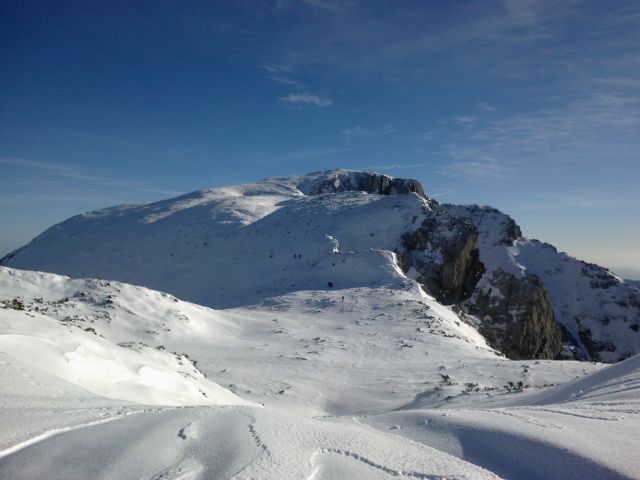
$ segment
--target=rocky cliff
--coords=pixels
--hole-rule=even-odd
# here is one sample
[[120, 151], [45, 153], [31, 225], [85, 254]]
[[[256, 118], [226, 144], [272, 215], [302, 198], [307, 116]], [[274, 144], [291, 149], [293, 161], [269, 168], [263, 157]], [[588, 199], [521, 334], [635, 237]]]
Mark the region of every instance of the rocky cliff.
[[511, 274], [499, 270], [490, 273], [471, 298], [464, 303], [465, 310], [480, 320], [479, 330], [490, 344], [512, 359], [543, 358], [556, 358], [563, 348], [562, 331], [555, 318], [551, 301], [543, 284], [538, 277], [531, 275], [518, 278]]
[[445, 304], [457, 304], [469, 297], [485, 269], [480, 260], [477, 245], [478, 231], [471, 223], [459, 217], [449, 215], [438, 210], [429, 213], [418, 229], [403, 235], [399, 255], [401, 265], [406, 272], [413, 272], [412, 277], [424, 286], [428, 292]]
[[360, 191], [372, 194], [387, 195], [409, 193], [415, 193], [421, 197], [427, 199], [422, 186], [417, 180], [411, 179], [395, 178], [372, 172], [361, 172], [337, 171], [327, 175], [326, 172], [318, 172], [315, 174], [310, 174], [310, 178], [316, 175], [319, 177], [305, 180], [297, 186], [301, 191], [309, 195], [319, 195], [321, 194]]
[[[428, 215], [419, 228], [403, 236], [399, 256], [402, 268], [442, 303], [459, 306], [467, 314], [475, 317], [480, 331], [492, 346], [511, 358], [555, 358], [562, 349], [562, 331], [556, 321], [550, 299], [542, 282], [536, 276], [526, 275], [518, 277], [499, 270], [491, 272], [483, 277], [486, 269], [480, 258], [478, 243], [479, 233], [476, 227], [466, 219], [436, 207]], [[509, 225], [508, 234], [515, 235], [519, 230]], [[507, 235], [501, 242], [508, 244], [511, 240]], [[482, 278], [482, 285], [477, 285]]]
[[561, 329], [564, 346], [559, 355], [563, 358], [570, 358], [611, 362], [626, 358], [637, 352], [640, 335], [640, 294], [631, 283], [626, 282], [604, 268], [578, 260], [543, 242], [524, 238], [514, 220], [498, 210], [483, 206], [440, 205], [441, 209], [472, 222], [479, 232], [478, 243], [480, 258], [488, 271], [478, 285], [492, 285], [496, 278], [504, 278], [504, 274], [495, 276], [495, 272], [505, 272], [516, 278], [537, 277], [544, 287], [551, 301], [555, 318]]

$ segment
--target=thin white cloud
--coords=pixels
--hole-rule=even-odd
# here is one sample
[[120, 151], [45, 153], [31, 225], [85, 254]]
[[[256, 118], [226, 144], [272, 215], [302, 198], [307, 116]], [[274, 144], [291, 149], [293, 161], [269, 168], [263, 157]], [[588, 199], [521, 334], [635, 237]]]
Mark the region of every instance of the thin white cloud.
[[305, 92], [298, 93], [291, 93], [279, 99], [280, 103], [284, 104], [300, 106], [310, 106], [322, 108], [328, 107], [333, 105], [333, 100], [329, 98], [316, 95]]
[[536, 0], [502, 0], [502, 3], [506, 10], [508, 19], [516, 25], [531, 26], [535, 25], [545, 13], [545, 7], [548, 7], [544, 1]]
[[110, 178], [104, 175], [87, 173], [79, 171], [77, 167], [58, 163], [38, 161], [29, 159], [0, 157], [0, 165], [7, 165], [25, 168], [40, 170], [49, 175], [71, 179], [111, 188], [122, 188], [136, 191], [142, 193], [157, 193], [165, 195], [176, 195], [184, 193], [170, 190], [160, 189], [146, 185], [140, 182]]
[[[442, 153], [451, 158], [451, 163], [443, 170], [444, 174], [478, 180], [489, 179], [497, 180], [519, 176], [521, 181], [528, 176], [543, 171], [552, 177], [573, 175], [569, 172], [589, 172], [590, 177], [601, 171], [610, 182], [614, 177], [618, 183], [628, 184], [638, 177], [638, 133], [640, 129], [640, 99], [634, 82], [623, 81], [607, 82], [595, 82], [590, 78], [576, 84], [572, 98], [561, 102], [559, 97], [546, 101], [547, 107], [524, 113], [502, 115], [498, 118], [479, 119], [472, 124], [460, 125], [458, 132], [450, 135], [449, 140], [442, 148]], [[606, 165], [616, 166], [610, 172]], [[545, 102], [544, 98], [539, 98], [539, 102]]]
[[360, 125], [351, 128], [343, 129], [340, 133], [341, 138], [351, 138], [359, 136], [367, 136], [372, 134], [372, 130], [366, 129]]
[[441, 170], [440, 173], [446, 176], [457, 177], [461, 177], [471, 181], [494, 181], [503, 180], [509, 177], [513, 171], [514, 168], [493, 158], [485, 157], [479, 158], [472, 158], [456, 160], [452, 162]]
[[302, 149], [289, 152], [282, 154], [275, 159], [279, 161], [294, 160], [299, 160], [308, 158], [332, 156], [338, 153], [344, 152], [349, 150], [348, 148], [340, 147], [335, 148], [313, 149]]
[[527, 204], [516, 206], [517, 210], [523, 211], [538, 210], [549, 211], [567, 208], [582, 208], [590, 210], [597, 209], [617, 209], [623, 207], [636, 207], [640, 205], [640, 198], [629, 195], [622, 192], [617, 192], [602, 190], [573, 190], [562, 192], [545, 192], [537, 193], [534, 198], [530, 198]]
[[493, 106], [486, 102], [479, 102], [476, 104], [476, 108], [483, 110], [487, 112], [493, 112], [497, 110], [496, 107]]
[[442, 191], [437, 191], [433, 193], [429, 192], [429, 196], [433, 198], [439, 198], [451, 195], [451, 194], [456, 193], [456, 190], [444, 190]]
[[479, 82], [492, 78], [519, 78], [526, 84], [554, 77], [566, 83], [586, 72], [603, 71], [602, 64], [627, 55], [637, 57], [637, 38], [633, 29], [640, 21], [639, 2], [613, 2], [601, 15], [596, 13], [593, 2], [586, 7], [584, 1], [522, 0], [506, 0], [496, 2], [477, 2], [472, 14], [463, 8], [446, 13], [434, 13], [421, 2], [400, 2], [403, 8], [389, 8], [378, 2], [353, 1], [338, 14], [305, 14], [277, 38], [269, 56], [271, 63], [289, 65], [302, 75], [318, 75], [354, 80], [353, 76], [366, 81], [387, 82], [401, 85], [422, 84], [426, 78], [445, 78], [452, 73], [466, 75], [477, 73]]
[[459, 123], [473, 123], [475, 119], [474, 117], [468, 116], [458, 116], [454, 119]]
[[262, 71], [264, 71], [267, 78], [277, 83], [280, 83], [288, 85], [299, 85], [300, 83], [291, 69], [285, 66], [272, 64], [266, 64], [262, 65]]
[[342, 11], [350, 6], [350, 2], [342, 0], [275, 0], [274, 9], [276, 11], [289, 9], [297, 7], [312, 7], [332, 13], [336, 13]]
[[590, 94], [554, 108], [548, 108], [529, 113], [510, 116], [491, 123], [460, 142], [465, 150], [476, 148], [477, 152], [497, 158], [508, 154], [514, 157], [529, 158], [536, 155], [541, 161], [546, 158], [555, 162], [573, 159], [581, 161], [590, 158], [609, 158], [614, 154], [617, 158], [637, 156], [637, 135], [640, 130], [640, 99], [631, 93], [627, 94], [617, 94], [602, 92]]
[[42, 205], [43, 203], [60, 205], [61, 204], [68, 204], [72, 205], [85, 204], [98, 205], [102, 206], [123, 203], [136, 202], [140, 201], [139, 197], [129, 194], [121, 194], [117, 196], [101, 194], [100, 193], [94, 194], [89, 193], [85, 194], [70, 194], [64, 195], [44, 192], [46, 193], [12, 194], [0, 193], [0, 204], [15, 205]]
[[358, 137], [370, 137], [394, 134], [399, 131], [398, 125], [394, 124], [385, 124], [381, 128], [375, 129], [364, 127], [361, 124], [351, 128], [343, 129], [340, 133], [340, 137], [344, 139], [350, 139]]
[[43, 170], [53, 175], [74, 179], [92, 181], [104, 181], [104, 177], [83, 174], [79, 172], [73, 167], [66, 165], [48, 162], [37, 161], [28, 159], [14, 158], [0, 158], [0, 164]]
[[411, 164], [389, 164], [375, 165], [367, 168], [370, 168], [376, 170], [400, 170], [417, 168], [429, 167], [433, 165], [429, 163], [413, 163]]

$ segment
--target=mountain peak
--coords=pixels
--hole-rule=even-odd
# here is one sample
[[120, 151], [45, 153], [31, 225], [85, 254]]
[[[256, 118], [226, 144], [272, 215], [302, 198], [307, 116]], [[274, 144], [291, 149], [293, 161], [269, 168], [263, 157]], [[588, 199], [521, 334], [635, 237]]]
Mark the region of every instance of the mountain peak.
[[375, 172], [336, 169], [325, 171], [316, 172], [306, 175], [298, 185], [298, 189], [306, 195], [316, 195], [328, 193], [336, 193], [350, 191], [363, 191], [367, 193], [385, 195], [411, 193], [417, 193], [421, 198], [426, 198], [422, 185], [415, 179], [396, 178]]

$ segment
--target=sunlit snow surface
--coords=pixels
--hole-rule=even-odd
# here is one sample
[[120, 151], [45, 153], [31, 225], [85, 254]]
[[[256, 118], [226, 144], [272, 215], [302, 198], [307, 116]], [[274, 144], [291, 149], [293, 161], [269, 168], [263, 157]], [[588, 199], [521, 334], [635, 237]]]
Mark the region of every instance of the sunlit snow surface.
[[[399, 233], [419, 226], [429, 202], [413, 194], [384, 197], [357, 192], [307, 198], [314, 178], [290, 178], [195, 193], [163, 203], [116, 208], [80, 216], [50, 230], [15, 258], [87, 279], [0, 267], [0, 479], [243, 479], [514, 478], [529, 479], [640, 478], [640, 356], [610, 366], [576, 361], [509, 361], [491, 349], [475, 329], [429, 296], [401, 272], [393, 252]], [[512, 247], [510, 258], [499, 258], [486, 234], [480, 248], [485, 263], [533, 270], [524, 241]], [[104, 236], [111, 223], [118, 223], [116, 235]], [[171, 294], [118, 282], [112, 279], [153, 287]], [[65, 242], [56, 241], [63, 229]]]
[[0, 380], [3, 388], [0, 397], [0, 478], [387, 478], [631, 478], [639, 476], [640, 360], [637, 356], [612, 367], [579, 362], [509, 361], [495, 354], [472, 328], [460, 322], [455, 314], [415, 288], [357, 288], [334, 291], [306, 291], [289, 294], [258, 305], [218, 311], [183, 302], [165, 294], [116, 282], [71, 279], [54, 275], [0, 268], [0, 296], [6, 304], [18, 297], [26, 309], [0, 308]]

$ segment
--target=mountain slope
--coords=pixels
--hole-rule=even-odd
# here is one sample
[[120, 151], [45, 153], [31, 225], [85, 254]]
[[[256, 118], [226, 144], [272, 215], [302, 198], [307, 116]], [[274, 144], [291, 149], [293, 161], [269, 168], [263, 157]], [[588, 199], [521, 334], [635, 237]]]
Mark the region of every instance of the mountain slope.
[[[640, 447], [638, 440], [638, 357], [607, 369], [595, 364], [571, 361], [509, 361], [492, 350], [475, 330], [415, 285], [411, 288], [382, 286], [336, 290], [305, 290], [267, 299], [259, 304], [218, 311], [184, 302], [169, 295], [112, 281], [71, 279], [51, 274], [0, 268], [0, 424], [0, 476], [8, 478], [268, 478], [550, 478], [584, 478], [588, 471], [604, 478], [627, 478], [640, 468], [635, 455], [624, 455]], [[157, 374], [149, 384], [129, 374], [151, 367], [181, 381], [181, 389]], [[540, 462], [534, 451], [554, 461]], [[605, 425], [607, 434], [594, 433]]]
[[65, 274], [75, 277], [96, 277], [136, 284], [167, 292], [189, 301], [218, 309], [258, 303], [272, 297], [309, 290], [360, 288], [380, 286], [411, 288], [413, 278], [442, 303], [460, 305], [466, 314], [464, 320], [476, 326], [494, 346], [513, 358], [553, 358], [559, 355], [612, 362], [640, 352], [640, 292], [604, 269], [578, 261], [542, 243], [522, 238], [515, 221], [497, 211], [486, 207], [440, 205], [426, 196], [421, 186], [413, 180], [393, 179], [379, 174], [338, 170], [191, 193], [178, 198], [145, 205], [116, 207], [76, 216], [47, 230], [29, 244], [4, 258], [2, 265]]
[[[206, 378], [185, 354], [168, 351], [155, 340], [163, 332], [170, 332], [174, 335], [203, 335], [228, 331], [233, 327], [209, 314], [207, 309], [183, 303], [167, 295], [137, 287], [94, 280], [70, 280], [64, 277], [12, 270], [0, 266], [0, 288], [3, 312], [0, 318], [0, 350], [21, 361], [93, 393], [104, 397], [147, 404], [174, 405], [250, 404]], [[148, 342], [152, 337], [155, 341], [152, 347]]]
[[[73, 277], [96, 277], [123, 281], [169, 292], [183, 299], [218, 308], [251, 303], [267, 297], [298, 290], [327, 288], [328, 282], [335, 281], [335, 288], [367, 286], [373, 283], [401, 281], [391, 257], [386, 252], [370, 251], [370, 248], [392, 251], [399, 233], [410, 228], [413, 218], [422, 216], [423, 202], [417, 195], [380, 197], [360, 192], [353, 192], [338, 196], [306, 196], [285, 182], [268, 181], [232, 188], [197, 192], [172, 200], [143, 206], [121, 207], [80, 215], [47, 231], [28, 246], [4, 259], [3, 265], [68, 274]], [[336, 263], [334, 253], [338, 238], [344, 255]]]

